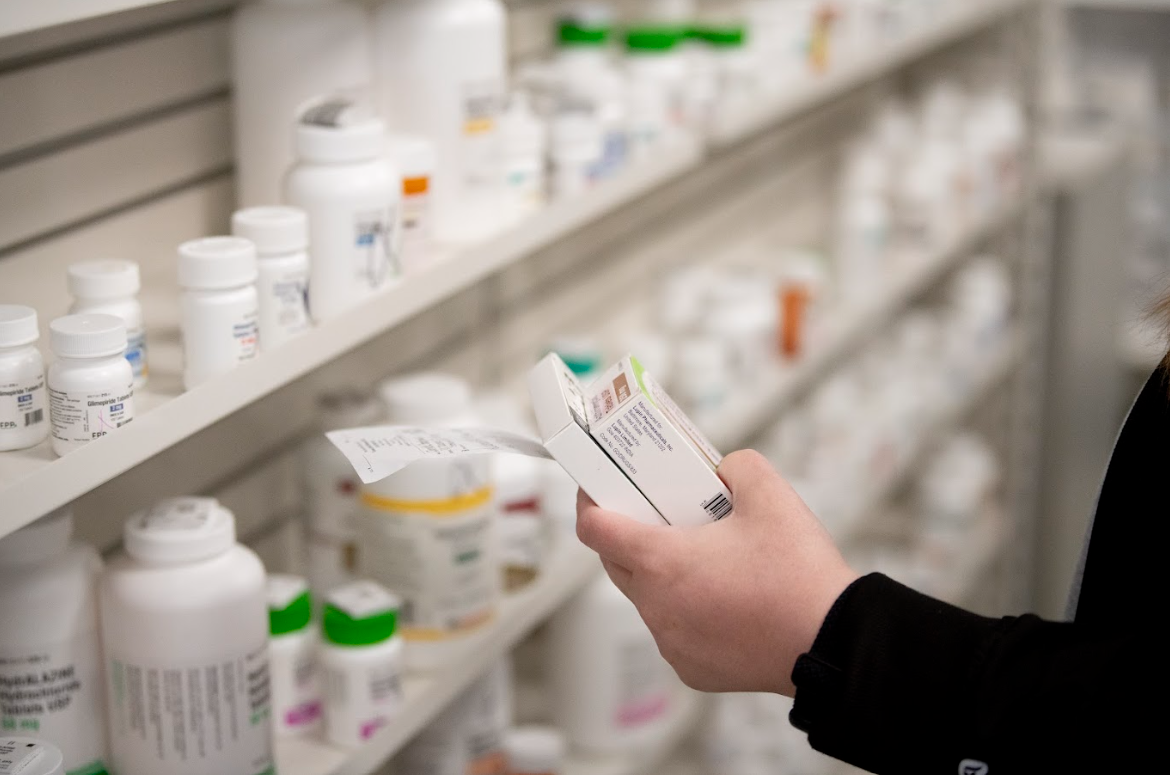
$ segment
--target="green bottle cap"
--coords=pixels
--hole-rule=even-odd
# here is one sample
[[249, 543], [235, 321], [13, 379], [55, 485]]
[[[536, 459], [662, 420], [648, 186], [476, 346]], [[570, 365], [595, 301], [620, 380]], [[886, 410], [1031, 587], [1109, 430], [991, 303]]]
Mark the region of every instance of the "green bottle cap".
[[302, 630], [312, 622], [312, 605], [311, 594], [305, 581], [298, 577], [278, 574], [268, 576], [267, 585], [267, 595], [270, 635], [277, 636]]
[[684, 38], [685, 28], [664, 26], [644, 26], [627, 28], [625, 36], [627, 49], [632, 52], [663, 52], [671, 50]]
[[747, 38], [747, 32], [744, 25], [712, 25], [695, 28], [693, 32], [694, 37], [713, 47], [722, 48], [735, 48], [744, 46]]
[[612, 30], [608, 25], [594, 24], [588, 24], [575, 20], [566, 19], [560, 21], [558, 25], [558, 42], [561, 47], [602, 47], [608, 43]]
[[385, 642], [396, 633], [400, 599], [372, 581], [356, 581], [341, 587], [330, 594], [323, 612], [323, 629], [325, 640], [331, 644], [343, 646], [364, 646]]

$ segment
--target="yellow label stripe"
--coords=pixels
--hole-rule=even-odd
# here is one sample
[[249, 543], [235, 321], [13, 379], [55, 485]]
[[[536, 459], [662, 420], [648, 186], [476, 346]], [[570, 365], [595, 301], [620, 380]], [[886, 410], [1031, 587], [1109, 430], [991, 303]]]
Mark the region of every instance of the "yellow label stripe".
[[407, 500], [384, 497], [368, 492], [363, 492], [361, 496], [362, 504], [375, 510], [397, 512], [417, 512], [440, 515], [451, 515], [487, 505], [492, 500], [493, 489], [489, 486], [472, 492], [444, 499], [428, 500]]

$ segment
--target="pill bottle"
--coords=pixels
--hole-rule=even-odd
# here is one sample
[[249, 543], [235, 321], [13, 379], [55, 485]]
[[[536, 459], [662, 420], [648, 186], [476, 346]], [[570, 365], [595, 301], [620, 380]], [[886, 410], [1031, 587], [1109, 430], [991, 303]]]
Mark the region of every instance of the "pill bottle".
[[682, 51], [685, 28], [679, 26], [663, 25], [630, 27], [625, 31], [626, 54], [625, 63], [627, 75], [632, 83], [645, 85], [665, 95], [667, 103], [671, 129], [678, 130], [686, 125], [686, 93], [688, 74], [687, 63]]
[[705, 24], [697, 27], [697, 35], [709, 53], [714, 66], [718, 106], [741, 105], [757, 91], [758, 64], [747, 44], [748, 34], [746, 26], [741, 23]]
[[723, 342], [728, 354], [728, 365], [738, 377], [748, 380], [758, 378], [775, 360], [776, 307], [772, 289], [765, 279], [743, 275], [728, 275], [713, 284], [708, 293], [709, 307], [702, 330]]
[[285, 180], [285, 201], [308, 212], [311, 262], [309, 307], [313, 320], [318, 323], [332, 319], [384, 290], [400, 272], [399, 259], [401, 176], [387, 154], [384, 123], [345, 99], [330, 99], [306, 110], [296, 128], [298, 161]]
[[312, 734], [319, 730], [323, 711], [322, 686], [318, 657], [319, 635], [313, 620], [313, 603], [308, 585], [302, 577], [272, 573], [266, 578], [269, 630], [269, 668], [272, 690], [272, 711], [275, 735], [290, 736]]
[[72, 773], [103, 773], [108, 762], [104, 720], [104, 688], [98, 631], [97, 579], [102, 565], [95, 549], [72, 541], [73, 519], [68, 510], [61, 509], [0, 540], [0, 622], [0, 685], [31, 697], [52, 698], [53, 702], [41, 701], [20, 702], [13, 698], [0, 703], [0, 722], [6, 732], [34, 736], [60, 746], [66, 768]]
[[406, 275], [419, 272], [430, 264], [432, 257], [432, 240], [433, 222], [432, 207], [433, 187], [432, 183], [437, 165], [435, 144], [427, 138], [419, 135], [402, 134], [388, 136], [389, 156], [400, 172], [402, 182], [401, 199], [401, 224], [400, 261], [402, 273]]
[[57, 746], [43, 740], [26, 737], [16, 737], [0, 736], [0, 763], [4, 768], [1, 772], [12, 773], [12, 775], [66, 775], [63, 753]]
[[777, 345], [781, 356], [789, 361], [802, 358], [816, 338], [816, 328], [818, 321], [818, 308], [823, 296], [826, 283], [826, 274], [821, 256], [813, 252], [794, 251], [785, 257], [780, 270], [777, 286], [778, 308]]
[[[99, 587], [102, 645], [106, 662], [108, 724], [113, 770], [122, 775], [149, 775], [178, 770], [195, 775], [238, 773], [258, 775], [272, 771], [272, 728], [269, 699], [268, 624], [264, 568], [255, 553], [236, 542], [234, 515], [212, 498], [182, 497], [163, 501], [127, 520], [123, 537], [124, 553], [106, 565]], [[156, 702], [160, 708], [184, 708], [185, 714], [144, 712]]]
[[259, 300], [255, 283], [258, 277], [258, 264], [255, 246], [251, 241], [240, 237], [216, 236], [188, 241], [180, 245], [178, 266], [179, 284], [183, 291], [180, 301], [184, 359], [183, 381], [186, 389], [190, 389], [216, 376], [229, 372], [239, 364], [255, 359], [259, 352]]
[[644, 79], [627, 79], [626, 89], [627, 127], [626, 157], [630, 163], [643, 162], [653, 157], [664, 146], [672, 142], [676, 136], [674, 130], [670, 94], [661, 88], [655, 80]]
[[640, 748], [663, 732], [669, 722], [677, 691], [677, 678], [660, 654], [654, 640], [632, 604], [606, 576], [599, 576], [550, 618], [548, 636], [552, 717], [574, 747], [595, 755], [619, 754]]
[[[406, 642], [406, 663], [413, 669], [435, 669], [447, 664], [461, 643], [493, 619], [500, 595], [499, 565], [494, 533], [495, 511], [489, 459], [485, 456], [468, 456], [452, 459], [419, 461], [385, 479], [363, 487], [359, 524], [360, 550], [357, 564], [362, 575], [377, 581], [403, 598], [402, 634]], [[471, 409], [471, 390], [464, 380], [444, 374], [424, 373], [386, 380], [378, 389], [391, 424], [414, 426], [464, 427], [477, 424]]]
[[296, 158], [292, 127], [302, 106], [322, 95], [343, 94], [369, 99], [373, 79], [368, 11], [362, 6], [340, 0], [263, 0], [241, 4], [234, 17], [229, 40], [232, 66], [232, 99], [237, 197], [240, 205], [247, 207], [279, 203], [283, 177]]
[[546, 183], [545, 163], [548, 147], [547, 128], [545, 122], [532, 111], [525, 92], [514, 92], [508, 111], [503, 114], [500, 121], [501, 145], [503, 157], [504, 194], [507, 203], [506, 208], [511, 217], [520, 218], [538, 209], [544, 203]]
[[372, 581], [350, 582], [329, 594], [323, 613], [324, 642], [321, 649], [321, 661], [326, 677], [326, 733], [329, 740], [337, 745], [354, 746], [365, 741], [394, 720], [402, 705], [403, 642], [398, 632], [400, 599]]
[[306, 524], [307, 572], [311, 590], [321, 601], [335, 588], [355, 579], [358, 552], [356, 516], [360, 504], [361, 481], [346, 458], [323, 434], [328, 431], [373, 425], [382, 421], [385, 413], [383, 403], [371, 396], [352, 389], [323, 394], [317, 401], [318, 429], [303, 445], [301, 458]]
[[134, 386], [137, 391], [146, 385], [148, 375], [147, 350], [142, 308], [136, 296], [140, 289], [140, 276], [138, 263], [111, 259], [72, 264], [68, 270], [68, 290], [75, 300], [69, 309], [69, 314], [99, 313], [113, 315], [122, 319], [127, 329], [127, 347], [125, 356], [131, 365], [134, 376]]
[[504, 748], [504, 737], [507, 730], [512, 724], [512, 675], [510, 661], [506, 658], [497, 661], [481, 676], [468, 687], [455, 701], [464, 708], [464, 737], [468, 758], [467, 775], [505, 775], [507, 764]]
[[866, 304], [881, 289], [887, 278], [887, 254], [892, 226], [892, 216], [889, 205], [889, 170], [884, 156], [878, 148], [864, 144], [853, 149], [847, 158], [842, 178], [836, 229], [836, 281], [843, 302], [847, 304]]
[[581, 195], [591, 187], [597, 178], [596, 172], [604, 157], [604, 138], [603, 129], [594, 112], [590, 110], [573, 109], [557, 113], [551, 120], [550, 164], [552, 173], [551, 189], [554, 197], [562, 199]]
[[731, 380], [729, 370], [730, 355], [725, 340], [708, 335], [682, 337], [676, 344], [673, 384], [679, 401], [689, 410], [699, 413], [715, 411], [723, 405], [731, 389]]
[[508, 775], [560, 775], [564, 771], [566, 751], [567, 746], [564, 733], [558, 729], [549, 726], [529, 725], [514, 728], [507, 732], [504, 739], [504, 745], [508, 763]]
[[235, 236], [247, 239], [255, 245], [257, 259], [258, 328], [261, 348], [266, 351], [274, 349], [310, 328], [307, 304], [308, 282], [310, 259], [306, 251], [308, 244], [308, 219], [303, 210], [286, 206], [259, 206], [236, 211], [232, 218], [232, 231]]
[[502, 204], [498, 123], [506, 92], [507, 58], [505, 8], [501, 0], [386, 0], [374, 7], [372, 19], [377, 106], [392, 131], [423, 135], [434, 140], [437, 158], [433, 207], [436, 239], [443, 242], [465, 242], [480, 239], [499, 229]]
[[124, 356], [126, 345], [126, 328], [120, 318], [102, 314], [84, 314], [61, 317], [50, 323], [50, 343], [57, 360], [50, 365], [47, 375], [53, 452], [61, 456], [134, 420], [135, 408], [132, 368]]
[[403, 773], [425, 773], [429, 775], [468, 775], [470, 765], [467, 744], [467, 710], [464, 704], [454, 701], [424, 729], [402, 748], [393, 761], [393, 771]]
[[545, 534], [543, 521], [538, 513], [522, 513], [503, 511], [500, 516], [498, 527], [504, 589], [508, 592], [514, 592], [526, 587], [538, 578], [544, 553]]
[[612, 12], [594, 6], [574, 9], [557, 22], [557, 50], [554, 68], [555, 76], [561, 94], [571, 101], [584, 101], [592, 105], [603, 130], [603, 156], [595, 172], [597, 177], [606, 177], [618, 171], [626, 163], [628, 112], [625, 75], [613, 65], [610, 47], [613, 36]]
[[0, 452], [34, 447], [47, 438], [50, 430], [44, 361], [35, 344], [39, 336], [36, 311], [32, 308], [18, 305], [0, 305]]

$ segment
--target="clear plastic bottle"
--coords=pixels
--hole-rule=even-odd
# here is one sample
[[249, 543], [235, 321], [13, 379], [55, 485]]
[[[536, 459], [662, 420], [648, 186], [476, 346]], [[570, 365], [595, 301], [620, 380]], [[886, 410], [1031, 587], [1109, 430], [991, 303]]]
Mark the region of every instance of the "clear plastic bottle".
[[126, 346], [126, 329], [121, 319], [110, 314], [68, 315], [53, 321], [50, 326], [51, 345], [57, 360], [50, 365], [47, 376], [53, 451], [58, 455], [63, 455], [132, 422], [135, 415], [135, 407], [132, 369], [124, 354]]
[[94, 548], [72, 542], [73, 518], [67, 510], [59, 510], [0, 540], [0, 638], [0, 681], [6, 687], [20, 687], [29, 693], [53, 698], [52, 703], [4, 701], [0, 706], [3, 729], [39, 737], [61, 747], [65, 766], [71, 774], [104, 772], [108, 759], [105, 736], [102, 666], [99, 642], [96, 585], [102, 562]]
[[279, 736], [297, 736], [317, 733], [321, 725], [323, 709], [321, 670], [318, 659], [319, 633], [313, 622], [313, 604], [309, 587], [302, 577], [271, 573], [267, 579], [267, 594], [269, 629], [269, 652], [272, 693], [272, 711], [275, 733]]
[[[468, 456], [454, 459], [418, 461], [402, 471], [363, 487], [359, 526], [359, 571], [404, 598], [402, 633], [406, 641], [407, 664], [413, 669], [435, 669], [447, 664], [455, 648], [494, 618], [500, 595], [499, 565], [494, 531], [495, 511], [488, 456]], [[465, 427], [477, 424], [471, 409], [471, 390], [465, 381], [443, 374], [416, 374], [386, 381], [379, 387], [390, 423], [399, 425]]]
[[379, 119], [366, 116], [357, 106], [347, 100], [329, 100], [307, 111], [296, 128], [298, 162], [285, 179], [285, 200], [308, 213], [311, 263], [309, 308], [314, 321], [320, 323], [334, 318], [384, 290], [400, 272], [399, 260], [401, 176], [387, 155], [384, 123]]
[[266, 351], [274, 349], [310, 328], [307, 304], [308, 282], [310, 259], [306, 251], [308, 244], [308, 219], [303, 210], [286, 206], [259, 206], [236, 211], [232, 219], [233, 234], [251, 241], [256, 247], [258, 275], [256, 282], [259, 313], [258, 324], [261, 348]]
[[[188, 775], [256, 774], [270, 772], [273, 766], [268, 663], [268, 623], [264, 568], [254, 552], [236, 542], [234, 516], [212, 498], [183, 497], [166, 500], [127, 521], [123, 538], [125, 553], [109, 563], [100, 582], [102, 644], [106, 659], [108, 720], [113, 769], [121, 775], [151, 775], [180, 769]], [[145, 712], [157, 691], [159, 708], [186, 708], [186, 714]]]
[[258, 276], [256, 249], [251, 241], [238, 237], [216, 236], [187, 241], [179, 246], [179, 284], [183, 290], [180, 302], [184, 358], [184, 387], [190, 389], [214, 377], [227, 373], [240, 364], [254, 359], [259, 353], [259, 300], [255, 283]]
[[39, 335], [36, 311], [32, 308], [18, 305], [0, 305], [0, 452], [33, 447], [45, 440], [50, 433], [49, 408], [43, 357], [35, 345]]
[[140, 287], [139, 264], [130, 261], [112, 260], [100, 260], [72, 264], [68, 270], [68, 287], [74, 301], [69, 310], [69, 314], [101, 313], [113, 315], [122, 319], [127, 328], [127, 347], [125, 356], [131, 365], [134, 376], [134, 386], [137, 391], [146, 385], [148, 374], [146, 335], [142, 309], [137, 297]]

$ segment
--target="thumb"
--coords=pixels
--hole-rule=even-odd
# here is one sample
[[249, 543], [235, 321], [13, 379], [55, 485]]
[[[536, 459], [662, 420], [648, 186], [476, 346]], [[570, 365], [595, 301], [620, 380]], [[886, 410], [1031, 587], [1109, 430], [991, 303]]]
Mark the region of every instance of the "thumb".
[[737, 511], [743, 510], [749, 513], [753, 510], [750, 505], [758, 502], [775, 504], [782, 501], [791, 489], [765, 457], [754, 450], [740, 450], [725, 456], [716, 472], [731, 491], [733, 503]]
[[581, 542], [598, 553], [604, 559], [630, 571], [641, 566], [643, 559], [661, 537], [659, 532], [668, 528], [646, 525], [626, 516], [600, 508], [582, 491], [578, 496], [577, 513], [577, 534]]

